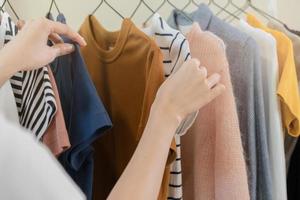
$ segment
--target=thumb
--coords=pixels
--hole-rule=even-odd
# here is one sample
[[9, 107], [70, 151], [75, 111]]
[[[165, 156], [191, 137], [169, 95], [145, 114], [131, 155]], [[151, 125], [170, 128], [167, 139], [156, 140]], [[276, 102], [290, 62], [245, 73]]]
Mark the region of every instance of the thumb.
[[58, 43], [60, 44], [56, 44], [48, 48], [49, 49], [47, 55], [47, 59], [46, 57], [48, 63], [52, 62], [57, 57], [65, 55], [72, 53], [75, 49], [75, 46], [73, 44], [65, 43]]
[[51, 54], [52, 54], [54, 58], [60, 56], [66, 55], [71, 53], [75, 50], [75, 46], [73, 44], [65, 43], [58, 43], [60, 44], [56, 44], [51, 47], [50, 48]]

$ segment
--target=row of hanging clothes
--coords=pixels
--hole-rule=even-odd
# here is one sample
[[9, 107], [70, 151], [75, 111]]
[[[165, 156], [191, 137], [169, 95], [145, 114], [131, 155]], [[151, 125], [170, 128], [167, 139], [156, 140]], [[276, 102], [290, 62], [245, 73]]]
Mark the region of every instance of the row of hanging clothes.
[[[136, 25], [130, 18], [126, 18], [106, 1], [102, 0], [95, 10], [82, 23], [79, 32], [87, 42], [87, 46], [81, 48], [77, 46], [74, 53], [58, 58], [49, 65], [38, 70], [18, 72], [0, 89], [1, 111], [9, 119], [29, 130], [50, 149], [64, 168], [85, 194], [88, 199], [105, 199], [122, 173], [134, 152], [145, 127], [152, 103], [161, 84], [179, 69], [186, 60], [196, 57], [207, 68], [208, 74], [219, 73], [226, 90], [221, 96], [197, 112], [189, 115], [177, 129], [170, 150], [158, 199], [185, 199], [189, 200], [212, 199], [292, 200], [300, 198], [299, 184], [300, 146], [298, 139], [300, 132], [300, 104], [298, 79], [300, 78], [300, 32], [288, 28], [284, 23], [256, 7], [248, 0], [242, 8], [230, 0], [224, 7], [212, 0], [207, 4], [190, 1], [184, 8], [178, 9], [171, 1], [164, 1], [156, 10], [142, 0], [131, 16], [132, 18], [141, 5], [145, 5], [152, 13], [142, 25]], [[120, 31], [111, 32], [105, 29], [94, 15], [102, 4], [106, 4], [123, 19]], [[10, 17], [2, 8], [0, 31], [1, 48], [19, 32]], [[66, 23], [66, 19], [59, 9], [55, 1], [51, 1], [50, 10], [47, 15], [48, 19]], [[165, 20], [158, 13], [166, 3], [175, 8]], [[185, 8], [193, 4], [197, 9], [191, 13], [185, 12]], [[53, 5], [57, 8], [58, 16], [54, 19], [51, 12]], [[210, 10], [211, 4], [221, 9], [215, 14]], [[250, 7], [258, 17], [245, 11]], [[267, 18], [267, 25], [257, 18]], [[235, 7], [236, 11], [228, 11], [229, 6]], [[221, 13], [227, 15], [223, 19], [217, 16]], [[72, 42], [65, 38], [64, 42]]]

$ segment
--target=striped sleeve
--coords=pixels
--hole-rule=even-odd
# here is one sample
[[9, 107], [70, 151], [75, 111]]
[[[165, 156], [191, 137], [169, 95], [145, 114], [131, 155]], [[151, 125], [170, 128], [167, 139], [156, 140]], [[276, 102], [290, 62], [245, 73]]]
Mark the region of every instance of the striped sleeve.
[[[191, 58], [188, 41], [186, 40], [185, 36], [178, 31], [171, 28], [168, 25], [161, 17], [156, 15], [152, 20], [152, 32], [157, 44], [159, 47], [163, 55], [163, 63], [165, 75], [166, 78], [177, 71], [182, 65], [185, 61]], [[183, 135], [192, 123], [196, 115], [194, 115], [191, 120], [183, 121], [183, 122], [176, 132], [175, 138], [176, 144], [176, 160], [171, 165], [171, 166], [168, 195], [168, 200], [182, 200], [183, 193], [182, 184], [181, 154], [181, 147], [180, 136]]]
[[[12, 86], [18, 112], [20, 124], [25, 128], [32, 131], [38, 139], [41, 139], [52, 120], [55, 115], [57, 109], [54, 94], [46, 66], [36, 70], [28, 71], [21, 71], [16, 73], [10, 80], [11, 86]], [[7, 44], [17, 33], [17, 28], [7, 13], [3, 13], [2, 17], [6, 17], [5, 24], [6, 29], [4, 39], [4, 44]]]

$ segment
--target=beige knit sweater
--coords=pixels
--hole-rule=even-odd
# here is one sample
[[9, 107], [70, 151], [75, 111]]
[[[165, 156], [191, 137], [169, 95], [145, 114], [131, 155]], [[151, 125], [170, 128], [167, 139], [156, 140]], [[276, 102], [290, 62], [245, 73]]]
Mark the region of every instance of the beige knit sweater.
[[182, 137], [182, 158], [184, 199], [191, 200], [246, 200], [250, 198], [248, 188], [246, 168], [243, 152], [236, 108], [225, 49], [224, 42], [211, 32], [203, 31], [196, 22], [187, 36], [189, 43], [192, 57], [199, 59], [202, 66], [206, 67], [208, 71], [208, 75], [215, 73], [220, 73], [221, 77], [221, 82], [225, 85], [226, 90], [222, 95], [199, 111], [199, 114], [193, 126], [186, 135]]

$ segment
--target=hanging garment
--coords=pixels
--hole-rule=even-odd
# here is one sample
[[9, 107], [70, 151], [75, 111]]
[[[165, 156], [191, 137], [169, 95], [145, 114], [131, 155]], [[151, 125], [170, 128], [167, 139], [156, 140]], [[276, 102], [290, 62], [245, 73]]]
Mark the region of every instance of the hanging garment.
[[[65, 121], [68, 132], [71, 145], [70, 149], [62, 153], [59, 158], [60, 162], [72, 178], [78, 184], [89, 200], [92, 199], [93, 177], [94, 160], [93, 159], [93, 149], [91, 144], [101, 136], [106, 129], [110, 128], [112, 124], [108, 115], [87, 72], [85, 65], [80, 53], [79, 47], [75, 44], [75, 51], [71, 54], [56, 58], [51, 66], [56, 82], [59, 93]], [[56, 20], [62, 23], [66, 23], [65, 17], [61, 13]], [[66, 43], [72, 43], [69, 39], [63, 38]]]
[[291, 158], [293, 154], [297, 144], [298, 138], [297, 136], [296, 138], [291, 136], [287, 134], [285, 134], [284, 142], [285, 148], [285, 152], [286, 168], [286, 172], [288, 175], [288, 172], [290, 164]]
[[[19, 119], [20, 124], [25, 128], [30, 130], [36, 135], [37, 139], [41, 139], [52, 120], [55, 115], [57, 109], [54, 95], [52, 87], [50, 81], [47, 68], [43, 67], [37, 70], [27, 71], [21, 71], [16, 73], [10, 80], [11, 86], [12, 86], [18, 111]], [[2, 25], [6, 27], [5, 37], [0, 39], [6, 44], [17, 34], [17, 29], [15, 25], [7, 13], [2, 13]]]
[[51, 69], [49, 65], [47, 67], [49, 74], [50, 81], [55, 95], [55, 99], [57, 104], [57, 111], [55, 116], [45, 133], [42, 139], [42, 142], [52, 151], [53, 155], [57, 156], [61, 153], [69, 148], [70, 148], [70, 144], [68, 134], [66, 128], [65, 122], [59, 96], [59, 94], [53, 74]]
[[[293, 43], [294, 57], [297, 75], [298, 85], [299, 88], [300, 82], [300, 37], [290, 32], [280, 25], [274, 22], [269, 21], [271, 22], [268, 23], [268, 27], [283, 32], [286, 36], [290, 37], [289, 38], [292, 42]], [[285, 134], [284, 137], [285, 150], [286, 168], [288, 171], [289, 167], [290, 159], [292, 155], [297, 143], [298, 137], [293, 137], [287, 134]]]
[[[179, 69], [186, 60], [191, 58], [188, 42], [184, 36], [178, 31], [172, 28], [160, 17], [158, 13], [155, 13], [154, 15], [142, 30], [144, 32], [149, 36], [155, 40], [161, 51], [163, 56], [163, 64], [165, 77], [168, 77]], [[181, 141], [180, 137], [184, 135], [194, 122], [198, 112], [196, 112], [189, 115], [181, 124], [178, 128], [175, 135], [176, 148], [177, 156], [175, 162], [171, 164], [170, 179], [168, 195], [168, 199], [182, 199], [182, 185], [181, 152]]]
[[300, 49], [300, 37], [297, 35], [292, 33], [287, 30], [279, 24], [275, 22], [270, 21], [267, 25], [269, 28], [277, 30], [285, 34], [292, 42], [294, 54], [294, 59], [296, 68], [297, 76], [298, 83], [299, 83], [300, 77], [300, 53], [299, 55]]
[[288, 173], [287, 184], [288, 200], [296, 200], [300, 199], [300, 193], [299, 189], [300, 185], [300, 170], [299, 172], [300, 166], [300, 140], [298, 140], [295, 148], [290, 160], [289, 168]]
[[28, 200], [84, 200], [85, 198], [81, 191], [74, 183], [44, 145], [36, 141], [34, 137], [22, 129], [6, 120], [0, 115], [0, 126], [3, 131], [0, 132], [0, 199], [7, 200], [18, 200], [16, 199]]
[[[0, 88], [0, 113], [3, 117], [7, 118], [5, 119], [11, 123], [18, 124], [19, 124], [19, 119], [16, 105], [15, 100], [12, 88], [8, 79]], [[1, 50], [4, 46], [4, 41], [6, 29], [6, 22], [5, 24], [6, 18], [1, 17], [0, 32], [0, 48]]]
[[[214, 15], [205, 4], [201, 4], [197, 10], [189, 15], [194, 21], [198, 22], [202, 30], [208, 30], [215, 34], [223, 40], [226, 46], [226, 51], [237, 108], [240, 128], [247, 166], [249, 190], [250, 190], [250, 196], [252, 200], [272, 200], [272, 184], [270, 170], [265, 120], [262, 87], [262, 78], [260, 72], [261, 66], [259, 56], [259, 51], [256, 43], [253, 38], [221, 20]], [[174, 11], [169, 18], [168, 22], [173, 27], [184, 26], [192, 23], [180, 12]]]
[[208, 77], [214, 73], [218, 73], [222, 76], [220, 82], [225, 85], [226, 91], [212, 102], [199, 110], [199, 113], [195, 123], [187, 135], [182, 138], [183, 185], [185, 199], [245, 199], [250, 199], [247, 178], [246, 166], [243, 154], [243, 150], [238, 118], [228, 64], [224, 44], [220, 38], [210, 32], [201, 30], [198, 23], [194, 23], [187, 35], [187, 39], [191, 49], [191, 53], [193, 57], [197, 58], [201, 61], [201, 65], [206, 67], [208, 72]]
[[287, 200], [286, 181], [286, 175], [285, 160], [284, 147], [283, 134], [281, 122], [281, 115], [280, 111], [279, 102], [277, 98], [276, 93], [278, 81], [278, 64], [276, 42], [275, 38], [271, 34], [267, 33], [260, 29], [254, 28], [241, 19], [237, 25], [237, 28], [253, 37], [256, 41], [260, 49], [261, 69], [260, 73], [262, 74], [263, 82], [264, 108], [265, 107], [266, 124], [268, 141], [269, 154], [273, 187], [273, 200]]
[[[114, 126], [109, 132], [94, 144], [95, 152], [94, 200], [106, 199], [118, 179], [124, 170], [132, 156], [138, 144], [144, 129], [146, 125], [151, 106], [155, 98], [158, 89], [164, 80], [162, 57], [159, 47], [146, 35], [137, 28], [130, 20], [126, 19], [122, 22], [121, 30], [116, 32], [108, 32], [102, 27], [94, 16], [88, 16], [82, 25], [79, 32], [86, 39], [88, 46], [80, 48], [87, 65], [90, 74], [100, 96], [112, 119]], [[168, 189], [170, 169], [170, 164], [176, 159], [176, 146], [173, 140], [170, 150], [160, 193], [158, 199], [166, 200], [168, 193]]]
[[272, 34], [277, 41], [277, 45], [279, 68], [279, 82], [277, 90], [277, 94], [279, 97], [281, 104], [281, 108], [283, 125], [285, 129], [290, 135], [295, 136], [299, 136], [300, 132], [300, 104], [298, 84], [297, 80], [297, 76], [295, 67], [294, 58], [293, 48], [291, 40], [285, 35], [281, 32], [269, 28], [264, 25], [259, 21], [252, 15], [247, 15], [247, 20], [249, 24], [253, 26], [261, 29]]

